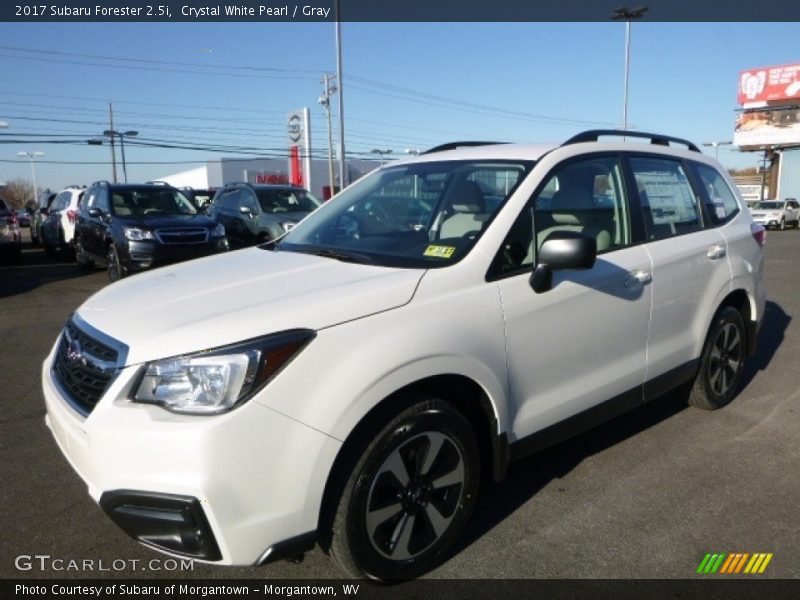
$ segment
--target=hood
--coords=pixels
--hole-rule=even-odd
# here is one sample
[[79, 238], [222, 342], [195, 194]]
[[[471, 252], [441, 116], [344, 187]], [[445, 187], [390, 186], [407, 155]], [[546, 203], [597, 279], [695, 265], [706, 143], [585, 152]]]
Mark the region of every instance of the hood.
[[197, 227], [212, 228], [216, 226], [216, 222], [208, 216], [202, 214], [188, 215], [158, 215], [153, 214], [149, 215], [124, 217], [116, 216], [115, 218], [120, 226], [127, 227], [134, 227], [153, 230], [164, 228], [174, 228]]
[[389, 268], [341, 262], [333, 259], [291, 252], [273, 252], [256, 247], [179, 264], [136, 275], [107, 287], [90, 298], [77, 312], [89, 325], [129, 346], [127, 365], [222, 346], [267, 334], [294, 328], [320, 329], [401, 306], [410, 301], [424, 270]]

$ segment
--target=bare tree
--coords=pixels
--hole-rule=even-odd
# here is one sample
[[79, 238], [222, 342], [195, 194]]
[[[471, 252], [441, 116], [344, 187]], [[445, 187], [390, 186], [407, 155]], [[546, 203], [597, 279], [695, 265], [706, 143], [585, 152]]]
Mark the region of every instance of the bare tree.
[[35, 204], [34, 192], [32, 183], [25, 179], [19, 178], [7, 182], [5, 186], [0, 189], [2, 196], [13, 210], [17, 210], [23, 207]]

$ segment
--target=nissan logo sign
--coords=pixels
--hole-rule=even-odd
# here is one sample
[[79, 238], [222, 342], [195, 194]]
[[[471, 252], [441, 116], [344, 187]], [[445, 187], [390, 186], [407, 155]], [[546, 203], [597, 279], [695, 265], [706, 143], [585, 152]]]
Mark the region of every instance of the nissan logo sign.
[[299, 143], [302, 136], [303, 130], [301, 116], [294, 114], [289, 118], [288, 127], [288, 131], [290, 140], [294, 143]]

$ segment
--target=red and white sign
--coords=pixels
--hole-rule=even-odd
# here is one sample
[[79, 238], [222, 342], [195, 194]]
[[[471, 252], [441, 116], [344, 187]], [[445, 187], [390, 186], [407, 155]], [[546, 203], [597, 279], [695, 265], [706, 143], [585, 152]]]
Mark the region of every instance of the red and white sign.
[[739, 82], [738, 103], [746, 107], [751, 106], [764, 106], [767, 101], [796, 100], [800, 103], [800, 63], [794, 64], [746, 70], [740, 73]]
[[280, 173], [257, 173], [256, 176], [256, 184], [286, 184], [290, 183], [289, 178], [286, 174]]

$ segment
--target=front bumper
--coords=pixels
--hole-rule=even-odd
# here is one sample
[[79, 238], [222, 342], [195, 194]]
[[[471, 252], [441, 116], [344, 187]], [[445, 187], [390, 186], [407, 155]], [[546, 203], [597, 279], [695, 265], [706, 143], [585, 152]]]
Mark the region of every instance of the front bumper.
[[147, 545], [168, 554], [231, 565], [251, 565], [279, 555], [287, 540], [303, 539], [306, 545], [318, 526], [319, 511], [326, 481], [341, 442], [270, 409], [253, 399], [233, 411], [217, 416], [179, 416], [155, 406], [134, 403], [128, 400], [141, 366], [123, 367], [87, 418], [73, 409], [52, 370], [53, 351], [43, 364], [42, 377], [47, 413], [45, 420], [63, 454], [88, 486], [89, 494], [132, 536]]
[[218, 236], [205, 243], [191, 244], [162, 244], [153, 240], [137, 241], [128, 241], [120, 253], [120, 259], [125, 269], [130, 272], [135, 272], [219, 253], [229, 250], [227, 238]]

